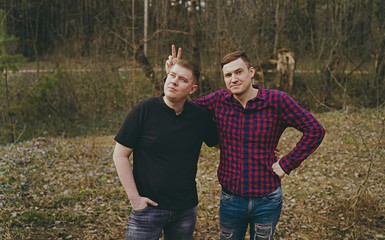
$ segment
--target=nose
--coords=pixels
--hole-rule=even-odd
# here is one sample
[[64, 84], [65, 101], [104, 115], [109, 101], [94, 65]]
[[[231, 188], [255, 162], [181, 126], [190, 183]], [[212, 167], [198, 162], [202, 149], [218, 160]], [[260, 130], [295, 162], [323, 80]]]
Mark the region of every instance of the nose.
[[235, 74], [232, 74], [231, 77], [231, 82], [233, 82], [237, 81], [237, 78]]
[[178, 81], [178, 77], [172, 77], [170, 81], [170, 83], [174, 84], [175, 85], [176, 85]]

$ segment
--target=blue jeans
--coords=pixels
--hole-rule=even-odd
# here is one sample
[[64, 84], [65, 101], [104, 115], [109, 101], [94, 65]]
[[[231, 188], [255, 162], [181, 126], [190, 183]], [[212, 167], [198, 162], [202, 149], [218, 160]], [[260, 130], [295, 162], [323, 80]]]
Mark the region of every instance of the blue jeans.
[[250, 224], [250, 239], [273, 239], [274, 229], [279, 219], [282, 207], [282, 191], [280, 186], [273, 192], [263, 197], [250, 198], [231, 195], [222, 191], [220, 205], [220, 239], [236, 239], [234, 240], [244, 239], [248, 225]]
[[128, 224], [126, 236], [127, 240], [159, 240], [163, 229], [164, 231], [164, 240], [188, 240], [192, 239], [196, 221], [197, 211], [197, 206], [190, 209], [177, 211], [159, 209], [149, 206], [139, 211], [132, 210], [130, 214]]

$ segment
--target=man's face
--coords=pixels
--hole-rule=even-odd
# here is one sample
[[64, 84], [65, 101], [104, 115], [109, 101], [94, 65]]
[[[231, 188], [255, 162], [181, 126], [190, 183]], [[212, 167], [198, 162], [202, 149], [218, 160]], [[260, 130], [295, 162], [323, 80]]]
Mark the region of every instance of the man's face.
[[245, 62], [240, 58], [237, 59], [229, 63], [224, 65], [222, 71], [223, 69], [224, 78], [227, 89], [231, 91], [234, 95], [241, 95], [245, 93], [250, 88], [252, 88], [252, 85], [251, 80], [254, 75], [255, 71], [253, 67], [248, 68]]
[[172, 67], [172, 68], [166, 79], [164, 86], [164, 93], [166, 97], [170, 100], [177, 101], [185, 101], [188, 95], [193, 93], [197, 89], [197, 85], [195, 85], [195, 79], [191, 70], [190, 70], [177, 64]]

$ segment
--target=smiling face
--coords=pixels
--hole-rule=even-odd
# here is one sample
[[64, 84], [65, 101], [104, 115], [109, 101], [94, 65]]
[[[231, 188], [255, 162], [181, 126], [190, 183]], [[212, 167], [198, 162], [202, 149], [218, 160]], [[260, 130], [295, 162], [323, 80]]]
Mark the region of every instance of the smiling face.
[[166, 79], [164, 86], [164, 93], [168, 100], [175, 102], [184, 102], [190, 94], [194, 93], [198, 86], [195, 84], [196, 80], [191, 70], [177, 64], [173, 66], [171, 70]]
[[241, 59], [243, 58], [239, 58], [224, 65], [223, 64], [223, 69], [224, 79], [227, 89], [233, 94], [237, 96], [241, 96], [252, 90], [252, 77], [254, 76], [255, 72], [254, 68], [252, 67], [249, 68], [246, 63]]

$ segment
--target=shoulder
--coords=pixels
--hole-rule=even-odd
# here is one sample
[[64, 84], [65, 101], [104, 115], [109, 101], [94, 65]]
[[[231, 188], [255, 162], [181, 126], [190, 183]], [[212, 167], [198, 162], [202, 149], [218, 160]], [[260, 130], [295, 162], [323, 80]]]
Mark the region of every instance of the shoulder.
[[222, 90], [217, 90], [219, 91], [215, 92], [218, 96], [223, 97], [227, 97], [231, 96], [231, 92], [229, 90], [221, 89]]
[[202, 114], [207, 113], [207, 112], [204, 108], [197, 104], [193, 102], [188, 101], [185, 103], [189, 106], [188, 107], [191, 111], [195, 113]]
[[287, 97], [287, 93], [279, 90], [269, 89], [259, 88], [259, 89], [261, 92], [262, 98], [264, 98], [268, 101], [277, 101], [277, 100], [281, 101], [282, 99]]
[[231, 95], [231, 92], [227, 90], [223, 89], [221, 89], [217, 91], [210, 94], [205, 97], [208, 98], [222, 98], [227, 97]]
[[160, 98], [162, 97], [151, 97], [153, 98], [148, 98], [141, 101], [136, 105], [139, 106], [144, 106], [152, 104], [156, 104], [160, 102]]
[[135, 109], [145, 109], [153, 107], [156, 107], [159, 103], [160, 105], [160, 97], [151, 97], [153, 98], [148, 98], [141, 101], [132, 108]]
[[287, 93], [279, 90], [273, 89], [269, 89], [259, 88], [259, 90], [263, 93], [267, 95], [265, 96], [282, 96], [287, 95]]
[[197, 104], [192, 102], [188, 102], [187, 104], [189, 105], [190, 112], [190, 114], [191, 112], [195, 119], [195, 121], [198, 120], [198, 122], [199, 122], [211, 119], [213, 118], [211, 113], [206, 109]]
[[160, 108], [159, 103], [160, 100], [157, 98], [148, 98], [141, 101], [135, 105], [129, 110], [127, 114], [127, 118], [138, 118], [142, 120], [147, 117], [152, 116], [154, 112], [156, 112], [157, 111], [155, 110]]

